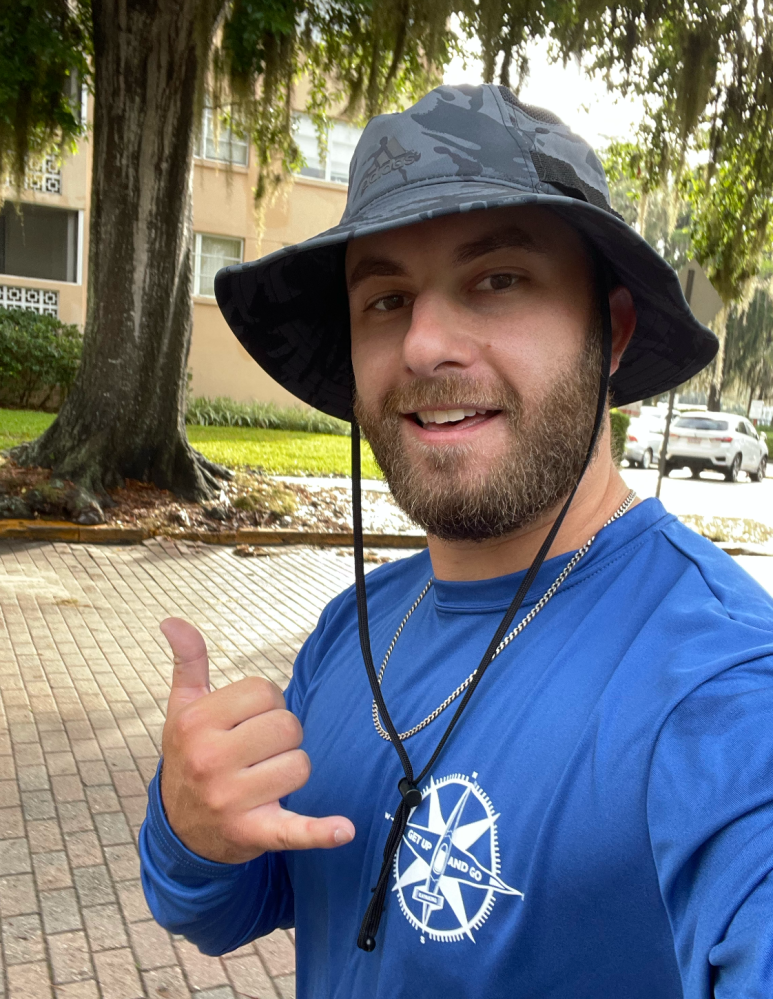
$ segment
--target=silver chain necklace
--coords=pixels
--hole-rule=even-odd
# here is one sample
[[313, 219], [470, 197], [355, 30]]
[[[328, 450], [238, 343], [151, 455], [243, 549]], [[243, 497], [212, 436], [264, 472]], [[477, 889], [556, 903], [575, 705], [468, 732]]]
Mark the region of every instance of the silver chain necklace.
[[[593, 535], [573, 556], [559, 575], [532, 609], [509, 634], [504, 637], [492, 655], [490, 663], [518, 636], [546, 605], [579, 562], [590, 549], [597, 535]], [[419, 732], [432, 722], [455, 700], [464, 692], [476, 675], [478, 667], [432, 712], [417, 725], [405, 732], [399, 734], [400, 740], [404, 741]], [[432, 583], [430, 579], [402, 620], [386, 652], [378, 674], [378, 682], [380, 687], [390, 657], [399, 637], [407, 622], [429, 591]], [[607, 527], [626, 513], [636, 497], [635, 491], [631, 490], [621, 505], [602, 527]], [[372, 717], [375, 728], [379, 736], [386, 741], [391, 741], [388, 733], [382, 726], [376, 702], [372, 701]]]

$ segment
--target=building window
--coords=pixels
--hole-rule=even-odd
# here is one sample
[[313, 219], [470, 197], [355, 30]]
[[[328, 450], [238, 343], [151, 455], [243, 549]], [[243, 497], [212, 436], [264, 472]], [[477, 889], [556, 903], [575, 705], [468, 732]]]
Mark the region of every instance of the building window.
[[31, 278], [75, 282], [78, 278], [78, 212], [34, 204], [24, 203], [16, 205], [6, 201], [0, 214], [0, 273]]
[[21, 309], [58, 317], [58, 308], [59, 292], [54, 290], [30, 288], [4, 285], [0, 285], [0, 308]]
[[249, 145], [246, 139], [237, 136], [221, 122], [216, 135], [215, 128], [215, 123], [212, 109], [205, 108], [202, 123], [201, 131], [198, 137], [195, 153], [197, 157], [234, 164], [247, 166], [248, 161]]
[[214, 277], [218, 270], [224, 267], [241, 262], [243, 253], [243, 241], [237, 238], [195, 233], [195, 257], [194, 294], [198, 296], [214, 296]]
[[299, 170], [301, 175], [348, 185], [350, 162], [363, 129], [338, 121], [332, 122], [327, 133], [327, 154], [324, 160], [320, 158], [317, 134], [313, 122], [307, 114], [297, 115], [295, 138], [307, 164]]
[[87, 120], [87, 104], [88, 92], [86, 87], [82, 83], [76, 69], [69, 73], [65, 83], [65, 94], [69, 99], [74, 114], [80, 125], [84, 125]]

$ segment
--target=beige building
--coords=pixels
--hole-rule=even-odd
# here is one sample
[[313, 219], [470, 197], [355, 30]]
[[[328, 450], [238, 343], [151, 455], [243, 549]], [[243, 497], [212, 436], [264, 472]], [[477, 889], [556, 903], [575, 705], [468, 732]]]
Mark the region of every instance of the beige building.
[[[192, 394], [206, 397], [227, 396], [240, 401], [269, 401], [294, 405], [298, 402], [253, 363], [224, 322], [213, 296], [213, 276], [221, 266], [254, 258], [306, 238], [337, 223], [345, 207], [349, 163], [360, 131], [344, 122], [334, 122], [329, 133], [327, 160], [320, 161], [316, 135], [308, 117], [298, 115], [297, 138], [307, 162], [286, 197], [267, 210], [262, 241], [258, 242], [253, 196], [257, 178], [254, 149], [222, 128], [215, 137], [211, 114], [206, 111], [194, 163], [193, 211], [195, 240], [193, 337], [189, 362]], [[81, 141], [77, 154], [58, 162], [52, 157], [28, 173], [20, 210], [8, 200], [0, 213], [0, 307], [21, 307], [58, 316], [62, 321], [83, 326], [86, 308], [90, 184], [92, 161], [90, 142]], [[87, 115], [91, 108], [84, 92], [81, 113]]]

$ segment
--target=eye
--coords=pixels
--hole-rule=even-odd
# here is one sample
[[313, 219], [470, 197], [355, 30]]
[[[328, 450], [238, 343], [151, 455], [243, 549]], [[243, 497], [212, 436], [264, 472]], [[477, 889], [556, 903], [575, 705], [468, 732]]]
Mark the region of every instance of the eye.
[[370, 307], [377, 311], [395, 311], [405, 306], [408, 296], [401, 294], [391, 294], [375, 300]]
[[489, 274], [475, 286], [475, 290], [486, 291], [498, 291], [510, 289], [516, 285], [520, 279], [517, 275], [511, 273]]

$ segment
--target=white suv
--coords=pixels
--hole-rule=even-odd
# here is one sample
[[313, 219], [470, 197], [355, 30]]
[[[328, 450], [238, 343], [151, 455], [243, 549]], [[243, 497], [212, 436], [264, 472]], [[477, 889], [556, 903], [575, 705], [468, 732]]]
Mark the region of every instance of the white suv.
[[735, 482], [741, 470], [745, 470], [753, 481], [762, 482], [765, 478], [768, 455], [767, 438], [759, 435], [748, 419], [733, 414], [701, 411], [683, 414], [673, 420], [670, 431], [665, 468], [666, 475], [676, 468], [688, 467], [695, 478], [699, 477], [701, 471], [708, 469], [723, 472], [726, 481]]

